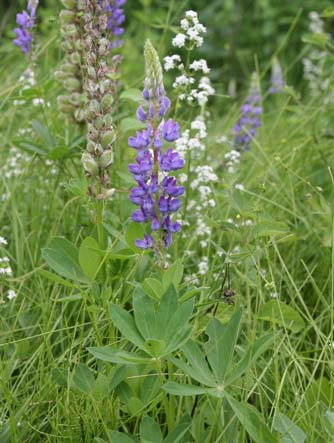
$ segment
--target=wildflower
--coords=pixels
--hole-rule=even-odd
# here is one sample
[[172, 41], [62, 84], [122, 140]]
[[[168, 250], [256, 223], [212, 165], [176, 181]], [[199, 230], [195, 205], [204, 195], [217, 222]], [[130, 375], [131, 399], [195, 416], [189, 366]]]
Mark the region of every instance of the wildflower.
[[254, 138], [258, 127], [262, 125], [259, 117], [262, 113], [262, 109], [260, 103], [261, 100], [259, 83], [257, 73], [253, 73], [250, 90], [245, 104], [241, 106], [241, 117], [234, 127], [235, 136], [234, 141], [235, 150], [249, 150], [251, 142]]
[[145, 234], [144, 239], [136, 239], [136, 245], [143, 249], [154, 249], [161, 254], [161, 248], [166, 248], [172, 243], [172, 234], [179, 231], [181, 227], [180, 222], [172, 222], [172, 216], [181, 206], [180, 196], [184, 193], [184, 187], [177, 185], [176, 177], [167, 174], [183, 168], [184, 162], [180, 155], [170, 147], [163, 151], [164, 140], [169, 143], [176, 141], [179, 137], [179, 124], [170, 119], [166, 121], [164, 117], [170, 105], [170, 101], [166, 95], [163, 83], [162, 68], [157, 53], [148, 39], [144, 49], [146, 75], [144, 84], [143, 97], [146, 103], [137, 109], [137, 118], [141, 121], [146, 123], [146, 129], [129, 138], [129, 146], [136, 150], [137, 156], [134, 163], [128, 166], [138, 185], [131, 190], [130, 201], [140, 207], [132, 215], [132, 220], [141, 223], [150, 223], [152, 235]]
[[126, 0], [106, 0], [105, 10], [109, 13], [107, 26], [110, 31], [112, 36], [112, 40], [110, 43], [109, 48], [112, 49], [122, 46], [123, 42], [119, 37], [123, 34], [124, 30], [121, 26], [125, 20], [125, 16], [122, 7], [126, 2]]
[[16, 296], [17, 295], [15, 291], [13, 290], [8, 290], [7, 293], [7, 299], [10, 300], [14, 299]]
[[65, 8], [60, 13], [61, 32], [63, 39], [62, 46], [65, 52], [65, 56], [64, 61], [57, 72], [55, 74], [57, 79], [62, 82], [63, 87], [66, 93], [57, 98], [59, 111], [70, 116], [77, 122], [83, 122], [85, 119], [85, 113], [84, 109], [85, 101], [83, 87], [82, 69], [83, 61], [82, 29], [83, 27], [82, 16], [85, 6], [85, 0], [71, 1], [65, 0], [61, 0]]
[[278, 57], [274, 57], [272, 65], [271, 82], [271, 86], [268, 93], [272, 94], [281, 93], [285, 83], [284, 81], [283, 74], [280, 64], [277, 58]]
[[116, 138], [116, 134], [112, 124], [112, 112], [113, 96], [111, 92], [112, 88], [112, 82], [110, 75], [112, 69], [108, 64], [109, 49], [108, 32], [108, 14], [103, 5], [100, 4], [99, 0], [87, 0], [84, 13], [84, 36], [83, 43], [86, 51], [85, 56], [85, 79], [83, 87], [87, 95], [87, 102], [85, 115], [88, 126], [87, 142], [86, 149], [82, 156], [83, 165], [88, 177], [95, 177], [97, 186], [96, 195], [100, 198], [102, 189], [104, 194], [109, 186], [109, 181], [108, 170], [113, 162], [113, 144]]
[[[193, 60], [190, 64], [182, 62], [180, 55], [176, 54], [164, 58], [164, 67], [166, 71], [174, 69], [178, 69], [180, 73], [175, 79], [173, 83], [173, 88], [177, 90], [178, 99], [182, 101], [184, 100], [193, 105], [198, 104], [201, 108], [207, 103], [209, 96], [214, 95], [215, 91], [211, 84], [210, 80], [208, 76], [210, 70], [205, 59]], [[186, 47], [189, 53], [196, 47], [202, 46], [203, 42], [202, 34], [206, 33], [206, 29], [199, 21], [196, 11], [186, 11], [185, 16], [181, 21], [180, 25], [182, 32], [178, 33], [172, 41], [173, 46], [180, 48]], [[198, 73], [205, 74], [198, 79]]]
[[21, 48], [22, 52], [26, 54], [30, 51], [31, 44], [33, 39], [32, 29], [34, 25], [36, 16], [36, 9], [38, 5], [38, 0], [29, 0], [27, 7], [28, 12], [24, 10], [16, 15], [16, 22], [19, 28], [15, 28], [14, 31], [17, 37], [14, 41], [15, 45]]
[[0, 236], [0, 245], [7, 245], [8, 244], [6, 239], [4, 237]]

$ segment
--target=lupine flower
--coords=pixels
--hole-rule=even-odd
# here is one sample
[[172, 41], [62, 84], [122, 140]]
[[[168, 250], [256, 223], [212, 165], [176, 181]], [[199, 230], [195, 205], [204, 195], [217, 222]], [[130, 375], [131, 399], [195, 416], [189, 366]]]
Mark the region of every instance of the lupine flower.
[[238, 150], [249, 150], [251, 142], [256, 135], [257, 128], [261, 126], [260, 116], [262, 112], [259, 82], [257, 74], [254, 71], [252, 78], [250, 90], [245, 104], [241, 106], [240, 110], [241, 112], [241, 116], [234, 128], [235, 135], [234, 142], [234, 148]]
[[64, 61], [56, 73], [57, 80], [61, 81], [66, 94], [57, 97], [59, 110], [63, 113], [69, 115], [77, 122], [83, 122], [85, 119], [85, 113], [84, 109], [85, 101], [83, 91], [83, 83], [82, 72], [83, 58], [82, 31], [83, 25], [81, 17], [85, 7], [86, 0], [61, 0], [65, 8], [60, 13], [61, 33], [63, 38], [62, 47], [65, 52]]
[[[111, 92], [112, 82], [109, 75], [112, 69], [108, 63], [110, 53], [109, 48], [107, 24], [109, 15], [104, 6], [99, 0], [86, 0], [86, 4], [84, 14], [84, 36], [83, 43], [86, 51], [85, 56], [85, 70], [86, 76], [84, 84], [84, 88], [87, 94], [86, 119], [88, 124], [87, 145], [86, 150], [82, 156], [83, 165], [88, 175], [98, 178], [99, 186], [106, 187], [109, 185], [109, 179], [107, 171], [113, 162], [113, 144], [116, 138], [115, 130], [112, 125], [112, 112], [113, 96]], [[100, 191], [96, 197], [101, 198]]]
[[272, 63], [271, 82], [271, 86], [268, 93], [272, 94], [281, 93], [285, 84], [282, 70], [279, 61], [275, 56]]
[[132, 215], [132, 220], [141, 223], [150, 223], [151, 235], [145, 234], [144, 239], [136, 239], [136, 245], [143, 249], [154, 249], [158, 251], [171, 245], [173, 233], [180, 231], [181, 227], [180, 223], [172, 221], [172, 216], [181, 206], [180, 196], [184, 193], [184, 186], [178, 186], [175, 177], [166, 174], [183, 168], [185, 162], [173, 148], [169, 147], [163, 151], [164, 142], [172, 143], [179, 138], [179, 125], [171, 119], [165, 120], [165, 115], [170, 105], [170, 101], [166, 95], [163, 83], [162, 68], [157, 53], [148, 39], [144, 49], [146, 76], [144, 84], [143, 97], [146, 102], [137, 109], [137, 117], [141, 122], [145, 122], [147, 127], [142, 131], [138, 131], [136, 135], [129, 138], [129, 146], [136, 150], [137, 156], [134, 163], [128, 166], [138, 185], [131, 190], [130, 201], [140, 207]]
[[16, 22], [18, 26], [14, 31], [17, 37], [14, 41], [15, 45], [21, 48], [22, 52], [26, 54], [30, 51], [31, 44], [33, 39], [32, 29], [34, 25], [36, 16], [36, 9], [38, 5], [38, 0], [28, 0], [27, 10], [29, 11], [24, 10], [16, 15]]
[[122, 46], [123, 42], [119, 37], [123, 34], [124, 30], [121, 26], [125, 20], [125, 16], [122, 7], [126, 2], [126, 0], [106, 0], [106, 5], [105, 7], [107, 12], [109, 12], [108, 23], [108, 28], [112, 35], [113, 39], [110, 43], [110, 49]]

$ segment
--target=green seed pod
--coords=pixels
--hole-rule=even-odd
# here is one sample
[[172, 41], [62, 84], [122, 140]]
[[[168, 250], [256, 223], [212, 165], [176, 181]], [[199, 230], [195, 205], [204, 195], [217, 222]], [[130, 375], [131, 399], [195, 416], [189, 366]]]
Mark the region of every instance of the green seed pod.
[[[84, 122], [86, 118], [86, 113], [84, 109], [75, 109], [74, 112], [74, 117], [77, 122]], [[73, 108], [72, 109], [73, 111]]]
[[81, 61], [81, 58], [80, 53], [76, 52], [73, 52], [70, 56], [71, 63], [78, 65], [80, 65]]
[[102, 100], [102, 110], [105, 112], [110, 109], [111, 106], [114, 100], [113, 101], [113, 96], [110, 94], [108, 94], [104, 96]]
[[106, 169], [113, 164], [113, 158], [114, 158], [112, 150], [105, 150], [99, 159], [99, 166], [101, 170]]
[[77, 2], [76, 0], [61, 0], [62, 4], [66, 7], [65, 8], [72, 10], [76, 10]]
[[76, 14], [73, 12], [69, 10], [62, 10], [59, 15], [61, 25], [64, 25], [69, 24], [75, 20]]
[[82, 94], [81, 94], [77, 92], [72, 92], [69, 98], [70, 103], [74, 106], [79, 106], [83, 103]]
[[89, 153], [94, 154], [95, 152], [95, 143], [91, 141], [88, 141], [86, 148], [86, 149]]
[[93, 66], [89, 66], [87, 69], [88, 76], [92, 79], [95, 80], [97, 78], [96, 71]]
[[113, 144], [116, 139], [116, 133], [114, 129], [112, 127], [112, 129], [106, 132], [105, 133], [102, 137], [101, 144], [104, 149], [106, 149], [112, 144]]
[[63, 35], [65, 38], [70, 37], [74, 37], [78, 38], [79, 37], [77, 28], [76, 27], [74, 24], [69, 24], [65, 26], [61, 29], [62, 36]]
[[100, 103], [95, 99], [94, 99], [89, 102], [88, 107], [91, 113], [94, 114], [99, 114], [100, 112]]
[[90, 153], [86, 152], [85, 151], [82, 155], [82, 161], [85, 171], [92, 175], [98, 175], [99, 171], [99, 168], [97, 163], [94, 158]]
[[65, 63], [61, 65], [61, 70], [64, 72], [72, 74], [75, 74], [77, 70], [77, 66], [71, 63]]
[[81, 84], [79, 80], [73, 77], [66, 79], [63, 84], [64, 84], [65, 89], [69, 91], [73, 91], [80, 90], [80, 88]]

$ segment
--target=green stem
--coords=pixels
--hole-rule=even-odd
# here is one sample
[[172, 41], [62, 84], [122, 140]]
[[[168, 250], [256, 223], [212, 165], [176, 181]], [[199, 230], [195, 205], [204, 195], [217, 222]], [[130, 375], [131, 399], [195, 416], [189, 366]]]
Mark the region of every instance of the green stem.
[[104, 243], [103, 224], [103, 200], [97, 201], [96, 210], [96, 221], [97, 225], [98, 241], [100, 249], [104, 250]]
[[[171, 413], [169, 402], [167, 396], [167, 395], [164, 391], [163, 396], [163, 403], [166, 416], [166, 419], [169, 433], [173, 429], [174, 423], [174, 418], [173, 420], [174, 415], [175, 414]], [[159, 379], [162, 386], [165, 382], [164, 377], [162, 373], [160, 360], [156, 360], [156, 366]]]

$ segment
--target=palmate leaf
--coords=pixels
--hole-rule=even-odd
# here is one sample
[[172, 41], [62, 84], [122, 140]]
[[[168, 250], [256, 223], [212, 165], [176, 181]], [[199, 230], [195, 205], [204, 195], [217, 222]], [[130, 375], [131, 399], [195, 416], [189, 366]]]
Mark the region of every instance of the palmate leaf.
[[156, 318], [156, 312], [154, 304], [151, 298], [142, 292], [137, 290], [134, 295], [133, 300], [133, 304], [135, 323], [138, 329], [141, 334], [146, 340], [154, 337], [159, 338], [159, 337], [156, 331], [156, 327], [157, 323]]
[[88, 283], [88, 280], [84, 274], [79, 263], [79, 253], [77, 248], [73, 244], [63, 237], [53, 237], [48, 247], [42, 250], [42, 256], [47, 263], [55, 272], [63, 277], [76, 281], [79, 281], [84, 283]]
[[110, 303], [109, 306], [109, 310], [111, 318], [115, 326], [119, 329], [123, 336], [127, 338], [130, 342], [134, 344], [141, 349], [145, 351], [145, 342], [138, 329], [133, 318], [130, 313], [123, 309], [118, 306], [118, 305]]
[[109, 346], [104, 346], [102, 347], [94, 347], [88, 348], [88, 351], [96, 358], [103, 361], [118, 364], [130, 365], [147, 364], [153, 361], [147, 357], [142, 357], [135, 353], [128, 352], [116, 349]]
[[246, 431], [254, 441], [256, 443], [279, 443], [279, 441], [270, 431], [262, 416], [255, 407], [247, 403], [238, 401], [229, 395], [225, 394], [227, 400], [242, 426], [244, 427]]
[[233, 356], [237, 339], [238, 337], [241, 320], [242, 312], [241, 308], [238, 308], [231, 318], [229, 322], [225, 327], [216, 319], [212, 318], [209, 323], [206, 331], [209, 337], [209, 340], [206, 347], [208, 360], [219, 384], [223, 383], [233, 360]]

